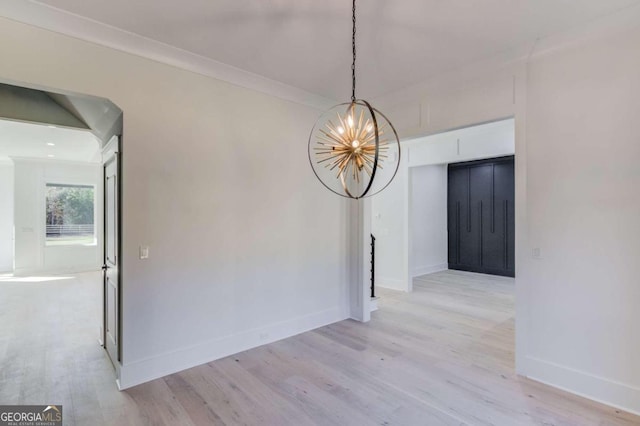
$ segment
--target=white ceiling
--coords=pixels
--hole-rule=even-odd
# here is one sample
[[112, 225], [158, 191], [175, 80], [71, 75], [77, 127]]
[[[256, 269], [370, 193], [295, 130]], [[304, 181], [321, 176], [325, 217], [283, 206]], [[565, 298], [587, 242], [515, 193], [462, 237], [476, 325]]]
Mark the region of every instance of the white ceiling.
[[98, 139], [89, 131], [65, 128], [7, 120], [0, 120], [0, 157], [18, 157], [90, 162], [100, 162], [100, 151]]
[[[43, 0], [35, 3], [45, 4], [131, 32], [333, 99], [345, 99], [350, 96], [351, 2], [347, 0], [129, 0]], [[543, 36], [564, 30], [640, 2], [636, 0], [361, 0], [358, 4], [358, 97], [370, 98], [392, 92]]]

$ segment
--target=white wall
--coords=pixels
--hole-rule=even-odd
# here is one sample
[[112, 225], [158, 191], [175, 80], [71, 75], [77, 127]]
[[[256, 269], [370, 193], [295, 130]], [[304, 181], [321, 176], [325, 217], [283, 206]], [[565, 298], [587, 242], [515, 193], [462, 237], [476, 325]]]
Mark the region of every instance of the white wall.
[[[402, 137], [434, 133], [444, 127], [452, 128], [511, 115], [515, 115], [516, 151], [516, 367], [519, 374], [640, 414], [640, 337], [636, 326], [640, 321], [640, 295], [638, 254], [640, 250], [640, 197], [637, 189], [640, 185], [640, 121], [636, 119], [640, 106], [640, 4], [566, 33], [539, 40], [523, 59], [511, 62], [487, 61], [466, 67], [466, 73], [430, 82], [376, 102], [391, 117], [405, 117], [404, 126], [399, 129]], [[532, 259], [533, 248], [540, 248], [540, 259]], [[446, 109], [448, 114], [431, 114]]]
[[410, 277], [414, 277], [448, 269], [447, 197], [448, 179], [447, 165], [430, 165], [410, 168], [409, 231]]
[[13, 177], [14, 179], [13, 163], [8, 159], [0, 159], [0, 272], [9, 272], [13, 271], [13, 214]]
[[[509, 155], [513, 155], [515, 151], [515, 124], [512, 118], [404, 141], [402, 145], [401, 163], [395, 179], [385, 191], [372, 197], [370, 213], [372, 231], [376, 238], [376, 286], [405, 291], [411, 291], [413, 277], [427, 273], [447, 269], [446, 214], [446, 168], [443, 164]], [[439, 202], [429, 207], [418, 202], [417, 208], [421, 210], [428, 209], [440, 212], [428, 229], [423, 221], [415, 234], [413, 217], [423, 213], [414, 212], [414, 194], [415, 190], [428, 192], [439, 200], [444, 197], [444, 207]], [[421, 174], [425, 177], [434, 177], [442, 184], [436, 187], [434, 182], [426, 182], [413, 189], [413, 169], [441, 165]], [[435, 253], [441, 251], [444, 237], [443, 256], [426, 256], [420, 243], [427, 235], [432, 236], [438, 235], [429, 251]], [[415, 252], [414, 236], [419, 243]]]
[[513, 154], [515, 150], [515, 143], [514, 139], [515, 125], [513, 118], [476, 125], [423, 137], [408, 140], [404, 143], [405, 149], [404, 155], [408, 158], [408, 167], [417, 167], [425, 165], [453, 163], [498, 157]]
[[637, 325], [640, 321], [640, 222], [640, 119], [640, 27], [539, 56], [529, 65], [527, 93], [527, 159], [528, 184], [527, 199], [530, 248], [540, 248], [540, 258], [531, 260], [526, 272], [527, 300], [530, 307], [527, 362], [527, 375], [621, 406], [640, 412], [640, 336]]
[[[350, 265], [353, 260], [347, 223], [347, 202], [327, 192], [313, 175], [307, 160], [307, 136], [320, 111], [315, 109], [156, 62], [0, 18], [1, 77], [106, 97], [124, 110], [123, 184], [124, 233], [122, 265], [123, 317], [123, 360], [119, 385], [126, 387], [348, 317]], [[138, 260], [138, 246], [150, 245], [150, 259]]]
[[20, 275], [51, 273], [72, 273], [99, 269], [102, 262], [102, 235], [98, 231], [96, 243], [92, 245], [46, 245], [46, 183], [94, 185], [96, 202], [94, 214], [94, 222], [97, 230], [102, 229], [102, 194], [101, 165], [95, 164], [40, 160], [20, 159], [14, 158], [15, 175], [14, 186], [15, 249], [15, 274]]

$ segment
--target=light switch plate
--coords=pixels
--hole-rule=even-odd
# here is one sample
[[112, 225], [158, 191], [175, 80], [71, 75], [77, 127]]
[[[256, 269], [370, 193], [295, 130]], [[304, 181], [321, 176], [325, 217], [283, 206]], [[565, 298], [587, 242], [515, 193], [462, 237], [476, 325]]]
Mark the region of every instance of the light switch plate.
[[142, 259], [148, 259], [149, 257], [149, 247], [147, 246], [140, 246], [139, 249], [139, 258]]

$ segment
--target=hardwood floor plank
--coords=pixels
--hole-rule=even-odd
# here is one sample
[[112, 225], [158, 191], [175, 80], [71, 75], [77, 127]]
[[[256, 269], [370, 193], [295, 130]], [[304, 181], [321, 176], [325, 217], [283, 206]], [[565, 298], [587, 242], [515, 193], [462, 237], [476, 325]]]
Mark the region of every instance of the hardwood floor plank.
[[195, 425], [183, 406], [179, 402], [168, 386], [164, 379], [158, 379], [141, 386], [130, 389], [126, 392], [131, 396], [138, 406], [145, 424], [162, 425], [172, 425], [191, 426]]

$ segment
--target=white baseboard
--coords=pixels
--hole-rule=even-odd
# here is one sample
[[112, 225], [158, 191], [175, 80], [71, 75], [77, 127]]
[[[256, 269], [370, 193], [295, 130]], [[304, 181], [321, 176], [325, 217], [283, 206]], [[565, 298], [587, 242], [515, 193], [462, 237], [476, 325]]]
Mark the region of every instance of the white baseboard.
[[640, 387], [616, 381], [601, 377], [533, 357], [526, 357], [526, 377], [531, 379], [604, 404], [635, 414], [640, 415]]
[[414, 268], [412, 272], [412, 276], [415, 277], [434, 273], [443, 271], [448, 270], [448, 263], [442, 263], [440, 264], [432, 265], [417, 267]]
[[375, 286], [378, 287], [402, 291], [407, 291], [407, 283], [401, 279], [397, 279], [385, 277], [376, 277]]
[[209, 341], [179, 350], [154, 357], [122, 365], [120, 371], [118, 385], [121, 390], [196, 366], [200, 365], [256, 347], [273, 342], [349, 318], [349, 314], [346, 309], [335, 308], [311, 314], [233, 335]]

